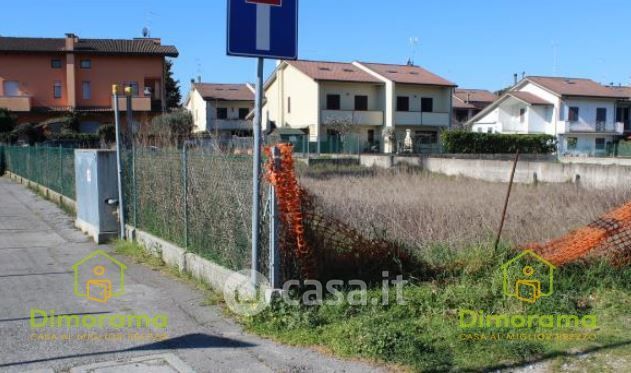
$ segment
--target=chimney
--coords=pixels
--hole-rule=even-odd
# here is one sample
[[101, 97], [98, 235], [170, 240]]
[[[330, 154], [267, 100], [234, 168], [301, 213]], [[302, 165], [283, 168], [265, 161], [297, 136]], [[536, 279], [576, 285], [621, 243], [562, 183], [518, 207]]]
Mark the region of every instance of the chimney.
[[514, 75], [514, 85], [517, 85], [518, 81], [518, 75], [516, 72]]
[[526, 74], [525, 70], [523, 73], [522, 71], [522, 79], [524, 79], [526, 75]]
[[471, 94], [469, 93], [467, 93], [467, 99], [466, 103], [469, 103], [470, 102], [470, 98]]
[[78, 36], [72, 33], [66, 33], [65, 36], [65, 50], [68, 51], [73, 51], [75, 45], [78, 41]]

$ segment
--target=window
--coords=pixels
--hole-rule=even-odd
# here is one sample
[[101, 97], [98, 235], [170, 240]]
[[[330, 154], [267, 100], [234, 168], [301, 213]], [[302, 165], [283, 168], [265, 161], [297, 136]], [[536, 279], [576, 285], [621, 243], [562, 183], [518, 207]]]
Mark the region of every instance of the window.
[[597, 108], [596, 115], [596, 122], [599, 123], [606, 123], [607, 119], [607, 109], [605, 108]]
[[245, 120], [248, 115], [250, 111], [248, 108], [239, 108], [239, 119], [241, 120]]
[[327, 110], [340, 110], [341, 104], [341, 100], [340, 95], [334, 94], [330, 94], [332, 95], [327, 95], [327, 107], [326, 105]]
[[17, 81], [13, 81], [5, 80], [3, 83], [3, 91], [4, 91], [3, 95], [11, 97], [12, 96], [19, 96], [19, 84]]
[[579, 108], [577, 107], [570, 107], [569, 110], [568, 121], [571, 122], [577, 122], [579, 119]]
[[595, 141], [595, 146], [596, 150], [605, 150], [605, 146], [606, 142], [604, 138], [596, 138]]
[[80, 62], [80, 68], [83, 69], [91, 69], [92, 65], [92, 64], [90, 59], [82, 59]]
[[368, 96], [355, 96], [355, 110], [358, 111], [367, 111], [368, 109]]
[[401, 96], [397, 97], [397, 111], [404, 112], [410, 111], [409, 110], [409, 97], [406, 97]]
[[56, 99], [60, 99], [62, 96], [62, 86], [60, 81], [55, 81], [53, 87], [54, 98]]
[[228, 117], [228, 109], [226, 108], [217, 108], [217, 119], [227, 119]]
[[430, 113], [434, 111], [433, 104], [433, 98], [421, 98], [421, 111], [424, 112], [430, 112]]
[[287, 102], [287, 112], [290, 113], [291, 113], [291, 97], [288, 97]]
[[87, 99], [85, 100], [91, 99], [91, 82], [87, 81], [83, 81], [82, 84], [82, 89], [83, 99]]
[[568, 137], [567, 140], [567, 150], [576, 150], [578, 141], [579, 140], [575, 137]]
[[51, 62], [51, 68], [56, 69], [60, 69], [62, 68], [62, 64], [60, 59], [52, 59]]
[[519, 119], [520, 123], [524, 123], [525, 122], [526, 108], [521, 108], [519, 111]]

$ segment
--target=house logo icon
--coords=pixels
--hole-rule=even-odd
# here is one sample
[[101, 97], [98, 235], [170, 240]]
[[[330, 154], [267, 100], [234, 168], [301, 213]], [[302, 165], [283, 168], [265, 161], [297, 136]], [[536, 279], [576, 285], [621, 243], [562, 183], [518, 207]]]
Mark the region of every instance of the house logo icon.
[[75, 263], [72, 267], [74, 274], [74, 294], [79, 297], [87, 298], [88, 300], [100, 303], [106, 303], [112, 298], [119, 297], [125, 293], [124, 286], [124, 273], [127, 268], [124, 264], [114, 258], [102, 250], [97, 250]]
[[551, 296], [554, 290], [553, 282], [555, 266], [529, 249], [514, 258], [502, 265], [503, 277], [503, 291], [506, 296], [516, 298], [524, 302], [535, 304], [539, 298]]

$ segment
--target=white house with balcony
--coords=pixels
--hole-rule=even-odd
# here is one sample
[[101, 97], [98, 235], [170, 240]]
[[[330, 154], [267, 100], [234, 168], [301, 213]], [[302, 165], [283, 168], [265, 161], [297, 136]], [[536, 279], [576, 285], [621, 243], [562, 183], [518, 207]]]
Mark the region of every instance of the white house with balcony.
[[[343, 128], [358, 137], [357, 152], [393, 152], [401, 149], [408, 130], [417, 149], [423, 146], [437, 146], [440, 131], [450, 127], [451, 119], [451, 100], [454, 84], [417, 66], [389, 65], [357, 62], [349, 63], [298, 60], [300, 61], [281, 61], [265, 85], [265, 102], [263, 110], [263, 125], [267, 128], [271, 127], [301, 129], [320, 152], [326, 152], [333, 138]], [[394, 133], [395, 139], [384, 138], [383, 133]]]
[[201, 83], [192, 83], [191, 89], [186, 102], [186, 108], [192, 113], [195, 133], [206, 132], [218, 136], [250, 136], [252, 132], [252, 121], [247, 119], [248, 115], [254, 108], [254, 87], [248, 84], [223, 84]]
[[467, 123], [474, 132], [526, 134], [547, 134], [557, 137], [559, 155], [590, 156], [608, 154], [615, 141], [628, 131], [629, 121], [624, 121], [622, 108], [628, 107], [629, 96], [627, 91], [607, 87], [588, 79], [552, 77], [534, 77], [526, 77], [491, 105], [478, 114]]

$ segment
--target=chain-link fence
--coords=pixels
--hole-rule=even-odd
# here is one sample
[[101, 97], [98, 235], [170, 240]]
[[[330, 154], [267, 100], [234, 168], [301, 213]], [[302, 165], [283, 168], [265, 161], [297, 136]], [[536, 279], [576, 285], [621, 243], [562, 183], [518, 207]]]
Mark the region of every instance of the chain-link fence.
[[[237, 270], [251, 267], [252, 226], [251, 222], [252, 200], [252, 144], [241, 142], [209, 142], [202, 144], [190, 144], [180, 149], [174, 147], [162, 149], [154, 147], [137, 147], [133, 150], [125, 152], [124, 181], [127, 209], [127, 222], [132, 225], [176, 244], [230, 269]], [[266, 230], [261, 228], [260, 263], [266, 264], [267, 247]], [[262, 187], [261, 196], [262, 212], [266, 211], [266, 189]]]
[[0, 163], [3, 163], [6, 170], [44, 186], [71, 199], [75, 200], [75, 179], [74, 156], [74, 149], [60, 147], [26, 147], [4, 146], [0, 148], [2, 154]]

